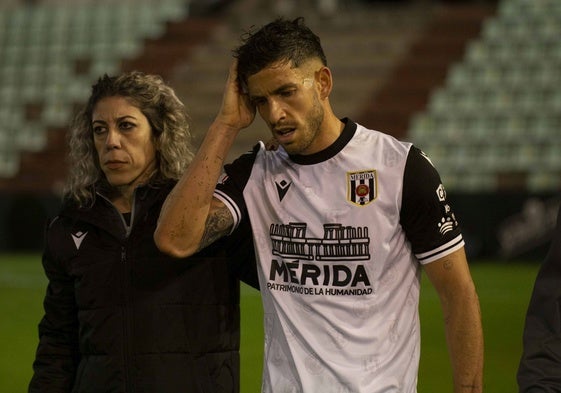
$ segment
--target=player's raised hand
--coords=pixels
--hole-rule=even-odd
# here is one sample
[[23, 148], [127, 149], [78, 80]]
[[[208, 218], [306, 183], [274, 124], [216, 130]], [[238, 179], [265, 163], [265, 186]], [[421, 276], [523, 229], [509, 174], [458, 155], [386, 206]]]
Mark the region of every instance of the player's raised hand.
[[255, 117], [256, 111], [255, 107], [251, 104], [248, 96], [243, 90], [238, 81], [237, 72], [237, 59], [235, 59], [230, 66], [228, 78], [224, 89], [222, 105], [220, 111], [215, 120], [224, 127], [230, 128], [233, 132], [237, 132], [249, 126], [253, 121]]

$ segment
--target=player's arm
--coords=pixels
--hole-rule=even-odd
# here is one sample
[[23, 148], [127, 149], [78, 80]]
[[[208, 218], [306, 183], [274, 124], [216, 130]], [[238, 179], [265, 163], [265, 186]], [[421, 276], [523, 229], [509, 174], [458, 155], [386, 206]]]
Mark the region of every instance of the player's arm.
[[162, 208], [154, 237], [155, 243], [162, 252], [178, 257], [185, 257], [191, 255], [230, 231], [234, 222], [230, 213], [223, 203], [212, 196], [227, 155], [239, 131], [252, 123], [256, 111], [249, 103], [246, 95], [242, 93], [237, 82], [237, 64], [233, 61], [227, 80], [221, 109], [208, 131], [196, 155], [187, 170], [167, 198]]
[[231, 229], [233, 222], [232, 216], [222, 202], [213, 197], [214, 190], [222, 169], [223, 160], [234, 136], [221, 130], [215, 130], [211, 127], [199, 151], [185, 173], [168, 196], [162, 208], [154, 236], [155, 243], [161, 251], [175, 257], [185, 257], [190, 256], [225, 234]]
[[425, 272], [439, 295], [444, 317], [446, 337], [453, 370], [454, 388], [454, 393], [479, 393], [483, 391], [483, 336], [479, 303], [478, 298], [465, 255], [464, 248], [460, 249], [444, 257], [424, 265]]

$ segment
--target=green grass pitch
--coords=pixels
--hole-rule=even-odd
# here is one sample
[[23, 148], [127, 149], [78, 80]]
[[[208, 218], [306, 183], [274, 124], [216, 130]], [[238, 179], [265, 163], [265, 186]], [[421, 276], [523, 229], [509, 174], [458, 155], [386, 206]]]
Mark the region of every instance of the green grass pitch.
[[[537, 263], [502, 263], [485, 261], [471, 263], [471, 270], [477, 287], [481, 305], [485, 337], [485, 391], [491, 393], [509, 393], [517, 391], [515, 376], [521, 352], [521, 339], [525, 313], [538, 267]], [[26, 392], [37, 341], [37, 324], [42, 315], [42, 300], [45, 290], [46, 280], [43, 275], [39, 255], [0, 255], [0, 309], [2, 317], [0, 324], [0, 392], [15, 393]], [[444, 337], [444, 332], [439, 303], [436, 295], [425, 276], [423, 277], [420, 310], [422, 330], [421, 358], [418, 393], [449, 393], [451, 389], [451, 372]], [[242, 290], [242, 310], [241, 377], [242, 393], [256, 393], [260, 391], [263, 334], [261, 301], [258, 292], [243, 285]]]

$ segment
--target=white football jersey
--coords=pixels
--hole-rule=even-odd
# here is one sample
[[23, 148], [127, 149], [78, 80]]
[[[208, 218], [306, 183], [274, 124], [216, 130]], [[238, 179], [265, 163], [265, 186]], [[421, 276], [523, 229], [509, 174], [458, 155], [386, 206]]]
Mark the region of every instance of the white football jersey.
[[464, 242], [437, 172], [419, 149], [385, 134], [365, 128], [346, 119], [346, 127], [336, 143], [320, 153], [304, 156], [289, 156], [282, 148], [267, 152], [263, 143], [225, 168], [226, 172], [214, 194], [230, 208], [236, 222], [250, 218], [260, 270], [260, 283], [265, 315], [265, 334], [263, 392], [288, 393], [383, 393], [415, 393], [421, 344], [418, 307], [420, 283], [420, 265], [433, 261], [463, 247]]

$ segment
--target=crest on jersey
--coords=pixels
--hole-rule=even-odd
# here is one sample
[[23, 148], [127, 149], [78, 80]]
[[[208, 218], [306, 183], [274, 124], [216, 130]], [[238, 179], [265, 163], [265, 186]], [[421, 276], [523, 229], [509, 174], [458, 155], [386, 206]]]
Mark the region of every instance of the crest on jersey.
[[352, 203], [361, 206], [367, 205], [376, 199], [377, 195], [377, 174], [376, 170], [365, 170], [367, 171], [351, 172], [347, 172], [347, 200]]

